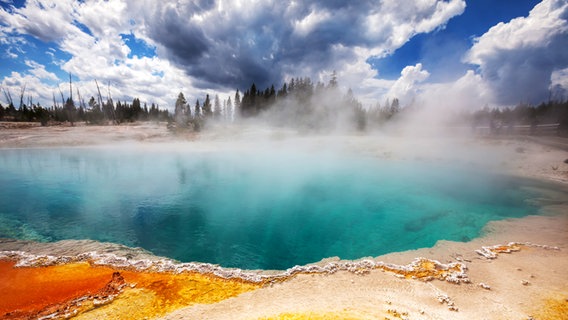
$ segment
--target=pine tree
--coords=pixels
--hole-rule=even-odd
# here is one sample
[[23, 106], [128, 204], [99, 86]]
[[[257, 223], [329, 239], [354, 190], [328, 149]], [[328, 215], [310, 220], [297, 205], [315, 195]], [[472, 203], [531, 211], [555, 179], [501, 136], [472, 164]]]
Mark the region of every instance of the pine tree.
[[226, 110], [226, 112], [225, 117], [227, 121], [231, 122], [232, 120], [233, 111], [233, 107], [231, 99], [231, 97], [229, 97], [227, 101]]
[[185, 126], [187, 124], [188, 118], [186, 110], [187, 110], [186, 106], [187, 102], [182, 92], [180, 92], [175, 103], [174, 116], [177, 125], [181, 126]]
[[279, 90], [277, 95], [278, 99], [283, 98], [284, 98], [288, 95], [288, 91], [286, 82], [285, 81], [281, 89]]
[[131, 107], [131, 114], [129, 118], [130, 121], [135, 121], [139, 120], [142, 116], [143, 111], [141, 105], [140, 101], [138, 98], [134, 98]]
[[199, 99], [196, 100], [195, 109], [195, 118], [200, 118], [201, 116], [201, 108], [200, 104]]
[[206, 98], [203, 104], [203, 116], [207, 118], [209, 118], [213, 115], [212, 108], [209, 95], [208, 93], [206, 96]]
[[253, 83], [249, 91], [249, 115], [255, 115], [256, 113], [257, 105], [257, 101], [258, 91], [254, 82]]
[[76, 111], [77, 111], [74, 103], [72, 99], [70, 98], [68, 98], [65, 103], [64, 108], [66, 113], [66, 117], [69, 122], [70, 122], [71, 126], [74, 126], [74, 124], [76, 116]]
[[220, 120], [222, 114], [221, 105], [220, 99], [218, 95], [216, 94], [214, 98], [214, 108], [213, 113], [214, 119], [219, 120]]
[[88, 103], [89, 107], [91, 110], [98, 109], [100, 110], [100, 107], [96, 102], [95, 98], [92, 96], [89, 101]]
[[241, 99], [240, 94], [238, 89], [237, 89], [235, 94], [234, 109], [234, 114], [235, 116], [241, 113]]
[[328, 85], [329, 88], [336, 88], [338, 86], [337, 75], [335, 69], [332, 73], [331, 78]]

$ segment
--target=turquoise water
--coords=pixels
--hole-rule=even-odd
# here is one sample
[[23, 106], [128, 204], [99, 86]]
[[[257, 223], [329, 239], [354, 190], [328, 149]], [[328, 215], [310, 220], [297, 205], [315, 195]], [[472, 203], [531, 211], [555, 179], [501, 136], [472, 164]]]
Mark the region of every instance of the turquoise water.
[[194, 151], [178, 148], [144, 149], [109, 147], [24, 149], [0, 150], [0, 237], [44, 241], [68, 239], [90, 239], [144, 248], [156, 254], [186, 262], [198, 261], [248, 269], [284, 269], [334, 256], [351, 259], [431, 246], [439, 239], [466, 241], [478, 236], [482, 227], [489, 221], [532, 214], [537, 210], [525, 202], [532, 197], [522, 180], [493, 175], [462, 166], [424, 162], [392, 161], [327, 153], [306, 153], [281, 150], [260, 153], [251, 151]]

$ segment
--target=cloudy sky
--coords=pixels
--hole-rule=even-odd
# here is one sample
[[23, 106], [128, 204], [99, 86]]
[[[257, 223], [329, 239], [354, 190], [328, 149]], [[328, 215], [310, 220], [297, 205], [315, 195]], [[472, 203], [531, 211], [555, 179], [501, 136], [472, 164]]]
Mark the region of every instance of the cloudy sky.
[[[568, 97], [568, 0], [447, 0], [443, 1], [355, 0], [350, 1], [322, 0], [289, 1], [281, 0], [186, 0], [170, 1], [136, 0], [30, 1], [0, 0], [0, 84], [16, 101], [24, 84], [28, 96], [44, 105], [51, 105], [54, 94], [60, 98], [59, 89], [68, 95], [69, 72], [84, 100], [96, 95], [95, 78], [102, 87], [104, 98], [110, 92], [114, 100], [131, 101], [135, 96], [148, 103], [157, 103], [162, 107], [170, 107], [181, 90], [190, 101], [218, 92], [223, 99], [236, 90], [248, 88], [253, 81], [262, 88], [273, 84], [277, 87], [292, 77], [305, 76], [327, 83], [334, 69], [343, 88], [352, 88], [356, 96], [367, 105], [396, 96], [403, 103], [443, 104], [468, 108], [513, 105], [523, 102], [537, 103], [552, 97]], [[7, 104], [2, 92], [0, 103]]]

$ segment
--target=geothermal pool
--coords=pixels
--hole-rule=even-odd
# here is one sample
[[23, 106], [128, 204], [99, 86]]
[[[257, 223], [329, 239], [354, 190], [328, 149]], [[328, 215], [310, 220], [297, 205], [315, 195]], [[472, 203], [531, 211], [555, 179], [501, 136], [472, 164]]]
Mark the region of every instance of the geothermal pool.
[[181, 144], [164, 148], [98, 147], [0, 150], [0, 237], [48, 242], [66, 239], [89, 239], [147, 249], [154, 254], [186, 262], [206, 262], [247, 269], [284, 269], [334, 256], [351, 259], [431, 246], [440, 239], [466, 241], [480, 235], [481, 229], [488, 221], [534, 214], [537, 210], [526, 201], [535, 197], [525, 180], [495, 174], [464, 165], [423, 161], [398, 161], [326, 152], [311, 152], [274, 149], [267, 151], [228, 149], [193, 150]]

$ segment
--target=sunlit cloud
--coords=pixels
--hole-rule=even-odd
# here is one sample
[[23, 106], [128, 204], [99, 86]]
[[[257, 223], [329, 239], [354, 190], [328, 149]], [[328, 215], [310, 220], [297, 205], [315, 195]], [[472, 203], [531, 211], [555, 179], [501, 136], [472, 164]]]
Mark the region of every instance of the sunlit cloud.
[[465, 58], [466, 62], [479, 65], [481, 75], [494, 91], [496, 102], [509, 105], [521, 102], [537, 103], [547, 99], [550, 94], [549, 90], [551, 85], [553, 72], [568, 67], [568, 3], [562, 0], [545, 0], [536, 6], [527, 17], [521, 17], [514, 19], [507, 23], [499, 23], [477, 39]]

